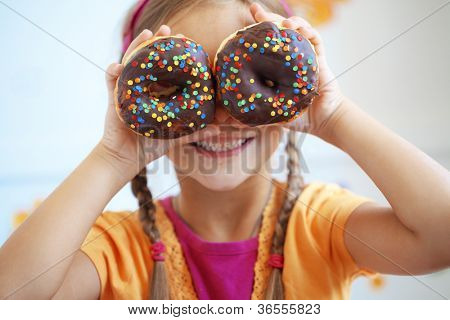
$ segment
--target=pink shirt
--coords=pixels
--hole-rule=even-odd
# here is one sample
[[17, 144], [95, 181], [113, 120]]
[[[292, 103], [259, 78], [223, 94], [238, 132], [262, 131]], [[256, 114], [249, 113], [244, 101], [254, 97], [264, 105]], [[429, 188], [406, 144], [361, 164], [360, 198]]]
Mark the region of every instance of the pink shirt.
[[251, 298], [254, 274], [254, 266], [257, 258], [258, 240], [257, 236], [246, 240], [233, 242], [211, 242], [201, 239], [198, 235], [194, 233], [175, 211], [172, 205], [171, 197], [167, 197], [160, 202], [169, 218], [174, 226], [175, 232], [183, 250], [184, 256], [188, 265], [197, 295], [199, 299], [242, 300]]

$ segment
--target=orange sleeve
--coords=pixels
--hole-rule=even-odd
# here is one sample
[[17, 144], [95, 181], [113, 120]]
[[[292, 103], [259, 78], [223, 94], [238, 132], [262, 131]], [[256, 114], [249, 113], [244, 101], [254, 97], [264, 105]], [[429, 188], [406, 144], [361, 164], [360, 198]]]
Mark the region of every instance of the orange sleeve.
[[356, 208], [362, 204], [371, 200], [361, 196], [356, 195], [348, 190], [340, 187], [334, 184], [313, 183], [307, 187], [301, 197], [298, 204], [305, 223], [309, 226], [309, 232], [306, 233], [315, 248], [325, 261], [339, 278], [351, 280], [357, 276], [362, 274], [369, 275], [373, 273], [358, 266], [348, 250], [344, 240], [345, 232], [345, 225], [349, 217]]
[[148, 276], [152, 262], [150, 258], [149, 248], [150, 242], [142, 230], [135, 214], [130, 212], [104, 212], [96, 221], [89, 233], [80, 249], [89, 257], [95, 266], [101, 283], [101, 292], [100, 299], [146, 299], [148, 295]]

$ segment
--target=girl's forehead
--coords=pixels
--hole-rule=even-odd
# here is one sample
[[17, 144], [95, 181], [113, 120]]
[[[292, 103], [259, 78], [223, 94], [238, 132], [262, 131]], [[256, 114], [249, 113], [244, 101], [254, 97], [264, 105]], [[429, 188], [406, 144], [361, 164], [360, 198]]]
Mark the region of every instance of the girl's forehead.
[[172, 29], [172, 34], [181, 34], [196, 41], [200, 46], [201, 44], [212, 60], [215, 55], [222, 41], [236, 31], [255, 22], [247, 6], [239, 5], [211, 5], [207, 6], [195, 7], [178, 13], [165, 23]]

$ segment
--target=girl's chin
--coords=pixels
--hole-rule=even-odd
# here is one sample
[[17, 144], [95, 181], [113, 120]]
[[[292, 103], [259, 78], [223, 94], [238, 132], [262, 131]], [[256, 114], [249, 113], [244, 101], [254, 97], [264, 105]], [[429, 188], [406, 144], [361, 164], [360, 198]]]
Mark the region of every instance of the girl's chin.
[[232, 157], [238, 155], [244, 151], [248, 147], [253, 143], [255, 143], [255, 137], [250, 138], [236, 139], [219, 143], [215, 143], [206, 141], [194, 142], [188, 145], [192, 146], [195, 153], [203, 157], [214, 158], [218, 159]]
[[249, 177], [249, 175], [243, 174], [223, 174], [219, 173], [214, 175], [204, 175], [198, 176], [192, 175], [191, 178], [195, 179], [204, 187], [210, 190], [217, 191], [229, 191], [235, 189]]

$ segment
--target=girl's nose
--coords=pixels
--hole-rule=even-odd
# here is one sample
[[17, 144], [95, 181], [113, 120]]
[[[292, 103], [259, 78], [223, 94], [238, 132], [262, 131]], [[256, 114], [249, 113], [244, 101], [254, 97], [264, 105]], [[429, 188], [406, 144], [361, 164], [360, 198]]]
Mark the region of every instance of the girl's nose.
[[231, 116], [226, 109], [222, 106], [216, 106], [215, 115], [214, 119], [212, 123], [212, 124], [219, 125], [231, 125], [236, 127], [245, 126], [242, 124]]
[[222, 107], [220, 107], [216, 106], [215, 114], [214, 123], [218, 124], [222, 124], [227, 123], [231, 117], [227, 111]]

